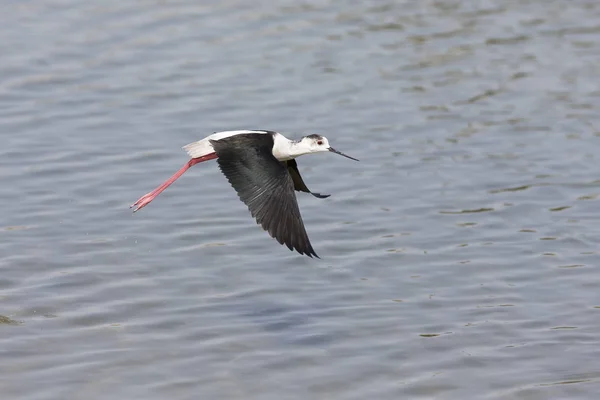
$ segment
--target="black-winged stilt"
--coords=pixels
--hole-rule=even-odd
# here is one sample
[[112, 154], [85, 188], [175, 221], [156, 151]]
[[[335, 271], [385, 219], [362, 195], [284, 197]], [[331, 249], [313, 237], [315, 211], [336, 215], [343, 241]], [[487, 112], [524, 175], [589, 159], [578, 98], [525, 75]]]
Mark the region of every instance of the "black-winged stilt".
[[281, 244], [285, 244], [291, 250], [295, 249], [298, 253], [319, 258], [312, 247], [302, 220], [294, 190], [310, 193], [315, 197], [325, 198], [330, 196], [312, 192], [308, 189], [299, 172], [295, 158], [302, 155], [321, 152], [333, 152], [354, 160], [359, 161], [332, 148], [325, 137], [314, 134], [306, 136], [297, 141], [287, 139], [281, 133], [265, 130], [238, 130], [218, 132], [183, 147], [192, 158], [183, 167], [156, 189], [143, 196], [132, 205], [136, 212], [148, 204], [192, 166], [198, 163], [216, 158], [220, 169], [246, 205], [258, 224]]

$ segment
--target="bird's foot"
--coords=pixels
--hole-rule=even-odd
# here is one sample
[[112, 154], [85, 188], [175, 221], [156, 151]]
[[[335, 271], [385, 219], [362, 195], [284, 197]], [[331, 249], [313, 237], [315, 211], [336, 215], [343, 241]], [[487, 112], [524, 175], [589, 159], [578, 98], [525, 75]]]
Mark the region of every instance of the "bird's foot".
[[157, 195], [152, 192], [146, 194], [140, 198], [134, 203], [130, 206], [130, 208], [134, 208], [133, 211], [134, 212], [138, 211], [144, 207], [152, 201], [156, 196]]

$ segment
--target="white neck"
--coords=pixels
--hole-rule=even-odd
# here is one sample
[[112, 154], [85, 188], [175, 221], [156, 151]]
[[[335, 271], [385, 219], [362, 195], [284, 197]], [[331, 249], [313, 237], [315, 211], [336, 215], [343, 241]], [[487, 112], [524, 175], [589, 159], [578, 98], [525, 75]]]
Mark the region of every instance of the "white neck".
[[280, 161], [285, 161], [293, 159], [301, 155], [307, 154], [311, 152], [310, 150], [302, 147], [300, 142], [293, 141], [286, 138], [278, 133], [274, 135], [274, 144], [272, 150], [273, 155]]

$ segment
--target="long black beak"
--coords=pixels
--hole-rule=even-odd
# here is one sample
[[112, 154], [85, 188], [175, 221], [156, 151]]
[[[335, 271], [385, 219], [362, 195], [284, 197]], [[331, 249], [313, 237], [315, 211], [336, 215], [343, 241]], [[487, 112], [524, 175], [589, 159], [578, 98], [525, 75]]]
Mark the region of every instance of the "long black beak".
[[350, 159], [357, 161], [359, 161], [358, 159], [354, 158], [343, 153], [334, 149], [335, 148], [329, 147], [329, 151], [343, 156]]

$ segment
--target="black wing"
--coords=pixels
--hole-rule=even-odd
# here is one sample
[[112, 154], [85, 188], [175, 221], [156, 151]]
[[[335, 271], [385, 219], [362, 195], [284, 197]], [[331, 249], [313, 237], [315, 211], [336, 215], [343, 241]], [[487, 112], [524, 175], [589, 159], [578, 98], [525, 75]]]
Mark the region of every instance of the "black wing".
[[309, 193], [318, 198], [326, 198], [330, 196], [329, 194], [322, 194], [310, 191], [307, 187], [302, 178], [300, 174], [297, 166], [297, 162], [293, 159], [285, 162], [289, 173], [292, 178], [294, 185], [295, 190], [304, 192]]
[[261, 226], [266, 231], [281, 244], [285, 244], [290, 250], [295, 250], [301, 254], [318, 257], [311, 245], [302, 220], [294, 191], [294, 183], [286, 167], [272, 155], [273, 139], [272, 134], [241, 134], [219, 140], [210, 141], [217, 155], [217, 161], [221, 170], [237, 193], [240, 198], [248, 207], [252, 215]]

